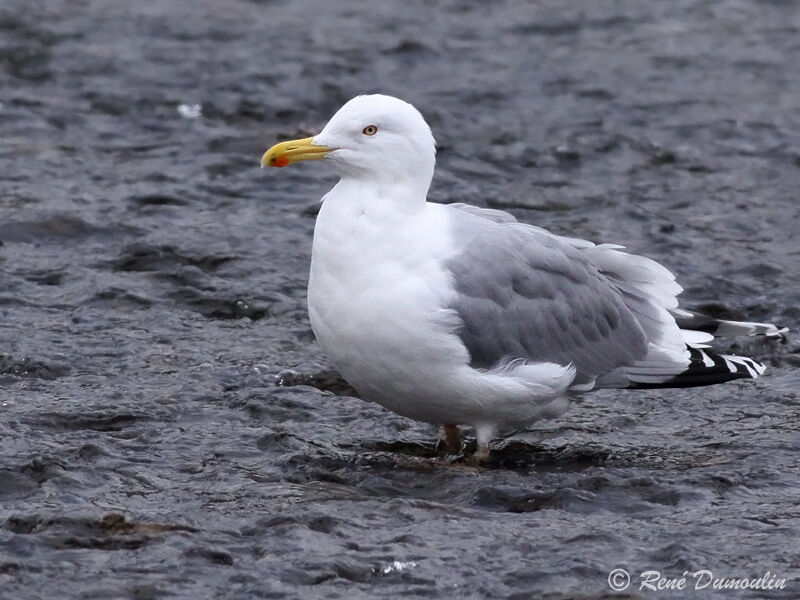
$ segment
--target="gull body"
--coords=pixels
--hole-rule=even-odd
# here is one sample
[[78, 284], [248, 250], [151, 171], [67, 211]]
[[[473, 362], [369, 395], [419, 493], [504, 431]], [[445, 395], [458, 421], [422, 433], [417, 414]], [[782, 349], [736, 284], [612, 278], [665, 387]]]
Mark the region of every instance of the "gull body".
[[406, 417], [446, 426], [469, 425], [475, 428], [480, 458], [487, 456], [490, 439], [502, 430], [522, 428], [540, 418], [562, 414], [569, 394], [601, 387], [661, 387], [709, 384], [761, 374], [763, 366], [745, 357], [719, 355], [704, 348], [715, 332], [776, 336], [783, 333], [771, 325], [714, 321], [679, 309], [676, 297], [681, 290], [668, 270], [650, 259], [625, 253], [621, 247], [556, 236], [540, 228], [520, 223], [506, 213], [461, 205], [442, 205], [426, 201], [435, 165], [435, 143], [428, 124], [413, 106], [392, 96], [358, 96], [343, 106], [316, 137], [279, 143], [262, 156], [262, 166], [283, 166], [300, 160], [325, 159], [336, 167], [342, 178], [324, 198], [315, 226], [308, 294], [309, 317], [315, 336], [332, 363], [363, 397]]
[[325, 197], [315, 227], [308, 295], [309, 316], [316, 338], [336, 368], [366, 398], [404, 416], [436, 424], [468, 424], [474, 426], [482, 444], [488, 443], [497, 428], [514, 427], [531, 422], [544, 411], [555, 415], [565, 407], [562, 393], [571, 380], [572, 368], [553, 365], [529, 367], [531, 378], [526, 380], [511, 374], [471, 368], [469, 354], [458, 336], [459, 316], [450, 307], [454, 293], [444, 264], [458, 252], [448, 207], [423, 201], [411, 210], [389, 198], [377, 200], [372, 189], [360, 183], [342, 182]]

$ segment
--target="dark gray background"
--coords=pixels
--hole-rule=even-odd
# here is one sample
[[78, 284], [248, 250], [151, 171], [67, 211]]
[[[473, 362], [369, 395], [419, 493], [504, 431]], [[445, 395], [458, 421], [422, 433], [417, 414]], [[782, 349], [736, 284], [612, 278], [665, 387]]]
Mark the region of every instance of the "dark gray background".
[[[768, 570], [790, 579], [785, 593], [721, 594], [730, 597], [798, 597], [799, 345], [734, 344], [772, 366], [764, 379], [708, 388], [640, 392], [608, 391], [586, 396], [563, 418], [511, 437], [482, 471], [446, 466], [432, 456], [433, 428], [313, 387], [277, 387], [273, 377], [286, 367], [308, 376], [328, 367], [307, 324], [305, 298], [314, 204], [336, 179], [323, 164], [259, 171], [259, 154], [276, 140], [316, 132], [342, 102], [359, 93], [380, 91], [403, 97], [424, 111], [441, 146], [431, 198], [508, 208], [521, 219], [563, 234], [623, 244], [667, 264], [686, 288], [683, 304], [722, 315], [798, 326], [800, 282], [800, 9], [796, 2], [715, 1], [625, 2], [404, 2], [5, 0], [0, 7], [0, 351], [0, 597], [5, 598], [535, 598], [604, 597], [610, 568], [657, 569], [672, 576], [704, 567], [724, 576], [759, 576]], [[179, 105], [202, 105], [199, 118], [181, 117]]]

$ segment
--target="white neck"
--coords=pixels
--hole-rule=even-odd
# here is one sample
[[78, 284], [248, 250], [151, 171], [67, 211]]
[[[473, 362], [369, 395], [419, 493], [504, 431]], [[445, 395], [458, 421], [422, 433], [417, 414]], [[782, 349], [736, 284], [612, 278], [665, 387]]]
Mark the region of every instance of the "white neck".
[[325, 202], [329, 202], [343, 205], [360, 214], [387, 214], [408, 215], [424, 209], [425, 205], [429, 181], [423, 184], [419, 179], [401, 181], [384, 179], [383, 180], [349, 175], [344, 175], [326, 197]]

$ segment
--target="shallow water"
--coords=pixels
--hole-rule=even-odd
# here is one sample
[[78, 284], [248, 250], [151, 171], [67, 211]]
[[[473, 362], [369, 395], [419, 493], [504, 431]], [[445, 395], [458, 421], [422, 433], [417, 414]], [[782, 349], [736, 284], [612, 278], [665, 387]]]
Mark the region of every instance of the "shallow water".
[[[680, 276], [687, 306], [722, 315], [800, 326], [800, 144], [800, 12], [794, 2], [682, 1], [659, 3], [467, 2], [345, 2], [195, 1], [7, 0], [0, 7], [0, 399], [0, 598], [534, 598], [605, 597], [609, 570], [624, 566], [634, 575], [651, 568], [673, 577], [703, 568], [725, 577], [756, 577], [770, 571], [788, 580], [781, 592], [723, 592], [720, 597], [799, 597], [800, 343], [768, 344], [740, 340], [732, 346], [773, 366], [762, 380], [689, 390], [606, 391], [586, 396], [562, 419], [544, 422], [503, 442], [483, 470], [448, 465], [433, 455], [434, 430], [353, 398], [331, 375], [307, 323], [305, 292], [315, 203], [335, 180], [320, 164], [266, 172], [257, 169], [260, 153], [277, 139], [316, 132], [343, 101], [358, 93], [379, 91], [406, 97], [426, 114], [441, 145], [432, 198], [510, 209], [521, 219], [572, 236], [622, 243], [663, 262]], [[679, 597], [713, 597], [708, 589]]]

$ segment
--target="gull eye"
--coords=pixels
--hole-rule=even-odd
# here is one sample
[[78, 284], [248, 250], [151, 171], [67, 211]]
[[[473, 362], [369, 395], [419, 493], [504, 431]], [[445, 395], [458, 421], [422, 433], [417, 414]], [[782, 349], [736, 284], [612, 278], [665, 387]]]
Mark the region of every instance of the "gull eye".
[[363, 134], [368, 136], [372, 136], [376, 134], [378, 130], [376, 126], [374, 125], [367, 125], [362, 131]]

